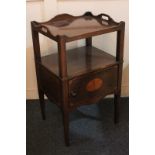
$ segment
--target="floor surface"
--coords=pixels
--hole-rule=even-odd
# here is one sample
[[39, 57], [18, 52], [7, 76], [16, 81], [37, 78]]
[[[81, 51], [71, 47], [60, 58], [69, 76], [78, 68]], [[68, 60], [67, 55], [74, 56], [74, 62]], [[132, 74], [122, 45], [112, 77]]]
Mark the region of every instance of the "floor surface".
[[54, 104], [46, 100], [47, 105], [46, 108], [46, 116], [47, 118], [44, 122], [41, 117], [40, 108], [38, 100], [27, 101], [27, 135], [27, 147], [27, 155], [128, 155], [129, 153], [129, 98], [122, 98], [120, 106], [120, 122], [115, 125], [113, 119], [114, 112], [114, 108], [113, 99], [105, 99], [96, 104], [91, 105], [87, 106], [83, 106], [79, 107], [76, 111], [72, 112], [70, 116], [70, 147], [66, 147], [64, 141], [63, 130], [62, 117], [60, 109]]

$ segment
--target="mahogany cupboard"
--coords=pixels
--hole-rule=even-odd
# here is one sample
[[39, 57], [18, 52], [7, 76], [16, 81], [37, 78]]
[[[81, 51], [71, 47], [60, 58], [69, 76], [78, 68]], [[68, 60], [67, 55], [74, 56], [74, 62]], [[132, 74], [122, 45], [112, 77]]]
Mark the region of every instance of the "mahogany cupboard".
[[[115, 108], [114, 115], [114, 120], [117, 124], [119, 117], [119, 106], [121, 89], [123, 58], [124, 34], [125, 24], [123, 21], [119, 22], [114, 21], [109, 15], [105, 14], [100, 14], [96, 16], [90, 12], [86, 12], [83, 16], [74, 16], [67, 14], [61, 14], [56, 16], [50, 20], [42, 23], [34, 21], [31, 22], [32, 30], [33, 45], [34, 49], [35, 63], [38, 87], [38, 91], [39, 95], [41, 110], [43, 119], [45, 119], [45, 112], [44, 93], [48, 98], [49, 100], [56, 104], [61, 108], [63, 116], [64, 128], [64, 133], [65, 141], [66, 145], [69, 145], [69, 113], [73, 110], [79, 106], [86, 104], [90, 104], [98, 102], [102, 98], [110, 94], [114, 94], [114, 104]], [[92, 41], [93, 36], [101, 35], [107, 33], [116, 32], [117, 32], [116, 53], [116, 57], [113, 56], [93, 46]], [[39, 38], [39, 33], [57, 42], [58, 48], [58, 53], [52, 54], [45, 56], [41, 56]], [[79, 39], [85, 39], [85, 46], [68, 50], [66, 50], [66, 43], [77, 40]]]

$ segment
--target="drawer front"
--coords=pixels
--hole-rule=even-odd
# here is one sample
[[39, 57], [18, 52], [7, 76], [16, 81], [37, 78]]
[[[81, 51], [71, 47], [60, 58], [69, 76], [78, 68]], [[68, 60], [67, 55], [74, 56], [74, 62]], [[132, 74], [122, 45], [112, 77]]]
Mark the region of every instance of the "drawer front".
[[80, 104], [87, 104], [91, 103], [96, 102], [103, 96], [108, 94], [113, 93], [116, 88], [117, 84], [117, 66], [116, 66], [109, 69], [100, 71], [99, 72], [91, 73], [75, 79], [69, 81], [69, 94], [70, 106], [72, 106]]

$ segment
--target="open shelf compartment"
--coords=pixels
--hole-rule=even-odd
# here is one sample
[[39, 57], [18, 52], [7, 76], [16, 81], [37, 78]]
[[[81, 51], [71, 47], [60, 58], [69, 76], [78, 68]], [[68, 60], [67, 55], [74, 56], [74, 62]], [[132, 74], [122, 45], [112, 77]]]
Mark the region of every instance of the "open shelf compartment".
[[[68, 78], [72, 78], [75, 76], [76, 76], [87, 73], [97, 70], [106, 68], [117, 64], [116, 58], [113, 56], [95, 47], [87, 46], [82, 47], [73, 49], [67, 51], [67, 68]], [[57, 76], [59, 76], [58, 61], [58, 53], [54, 53], [46, 56], [43, 56], [41, 60], [42, 60], [42, 65], [52, 72]]]

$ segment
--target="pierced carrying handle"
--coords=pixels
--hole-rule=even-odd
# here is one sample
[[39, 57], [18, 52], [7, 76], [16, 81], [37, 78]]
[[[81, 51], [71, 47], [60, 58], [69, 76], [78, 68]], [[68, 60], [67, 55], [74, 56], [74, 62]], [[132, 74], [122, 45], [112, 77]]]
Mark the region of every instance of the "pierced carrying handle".
[[[91, 12], [87, 12], [82, 16], [91, 17], [98, 18], [99, 21], [100, 19], [103, 23], [107, 24], [104, 22], [111, 23], [119, 24], [113, 20], [109, 15], [102, 13], [96, 16], [94, 16]], [[89, 18], [88, 17], [88, 19], [89, 19]]]
[[34, 27], [37, 29], [38, 29], [47, 34], [50, 34], [50, 32], [48, 28], [35, 21], [32, 22]]
[[47, 27], [43, 26], [42, 25], [41, 30], [45, 33], [49, 33], [49, 31]]
[[108, 15], [103, 13], [97, 16], [100, 17], [102, 20], [110, 22], [114, 22], [117, 23]]

